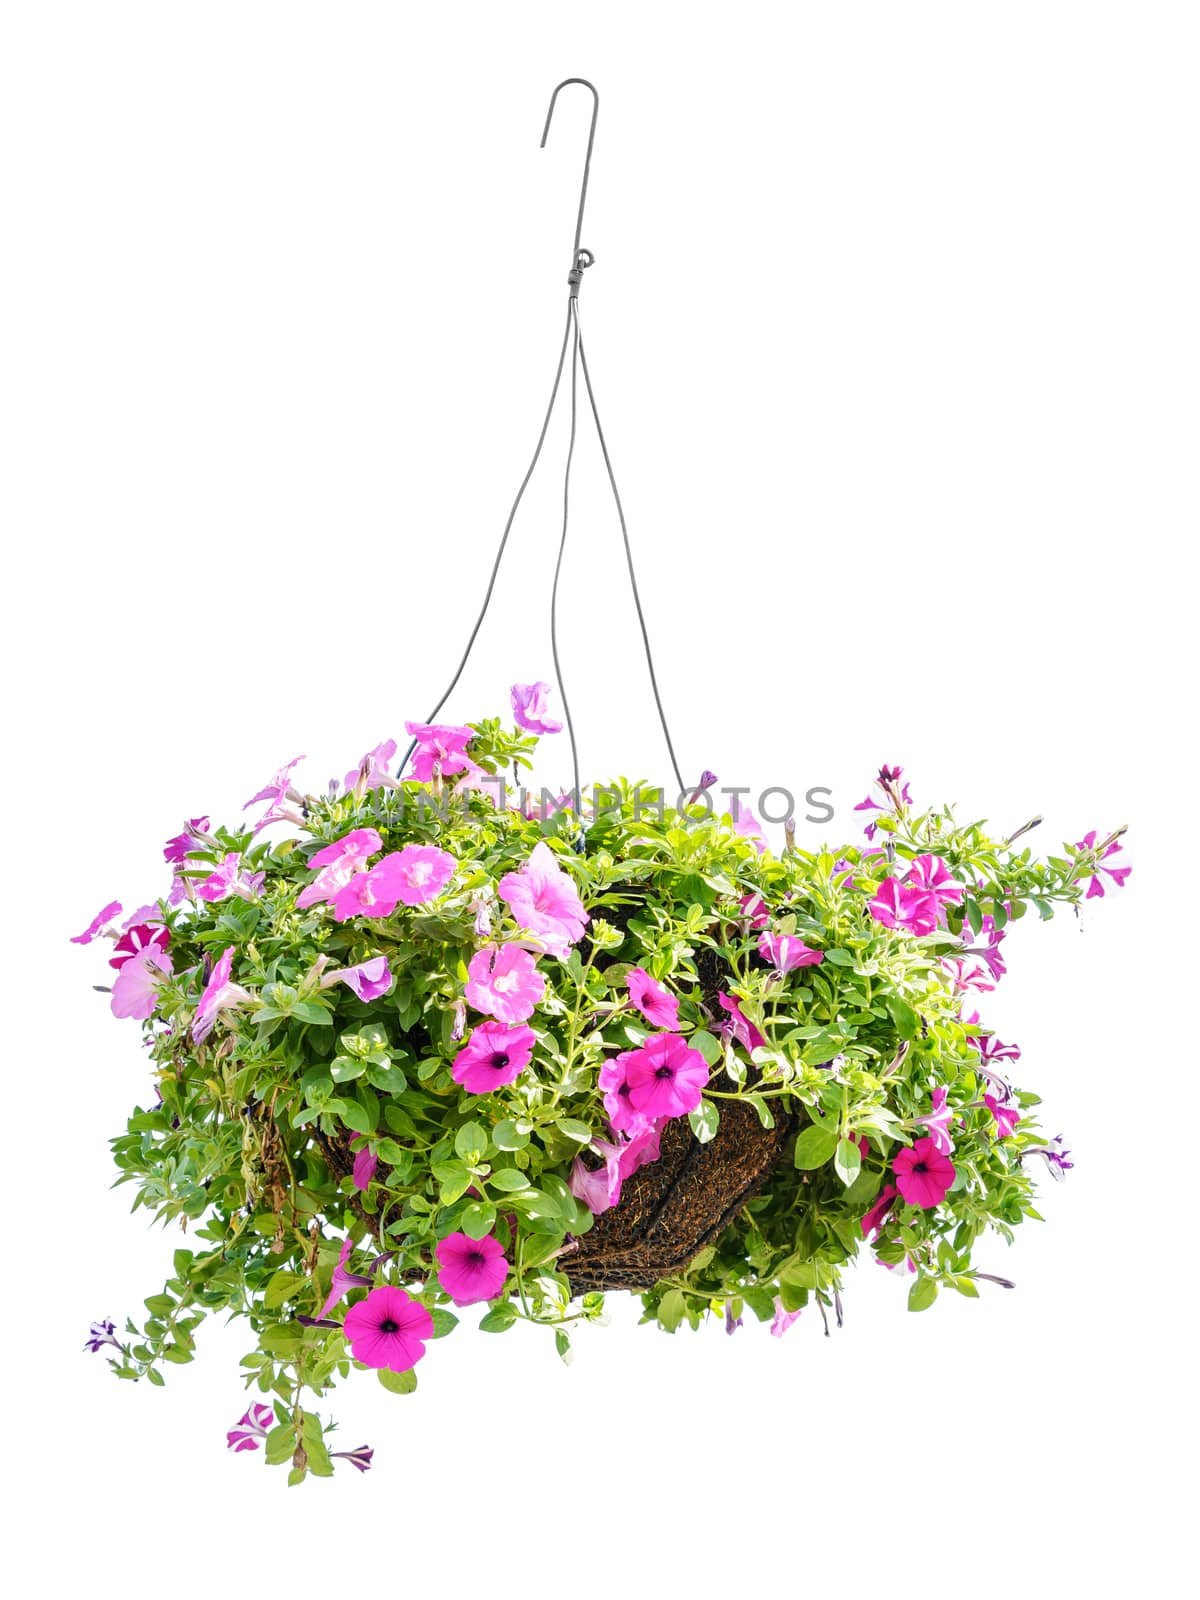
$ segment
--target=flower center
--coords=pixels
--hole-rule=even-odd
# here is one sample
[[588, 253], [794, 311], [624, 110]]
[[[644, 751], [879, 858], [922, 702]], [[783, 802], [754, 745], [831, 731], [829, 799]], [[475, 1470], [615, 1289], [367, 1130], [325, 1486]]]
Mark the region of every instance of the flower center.
[[923, 1161], [920, 1161], [914, 1164], [913, 1172], [919, 1174], [925, 1174], [928, 1170], [927, 1164]]
[[481, 1252], [477, 1251], [468, 1252], [467, 1259], [468, 1264], [473, 1268], [478, 1268], [483, 1267], [486, 1263], [486, 1258]]
[[662, 1065], [656, 1070], [655, 1075], [656, 1079], [661, 1080], [673, 1078], [674, 1073], [674, 1069], [668, 1065]]
[[399, 1331], [399, 1325], [396, 1321], [389, 1317], [384, 1319], [379, 1326], [380, 1332], [391, 1334]]
[[508, 1066], [510, 1059], [508, 1053], [500, 1051], [493, 1054], [490, 1064], [496, 1070], [502, 1070]]
[[432, 876], [432, 865], [427, 862], [418, 862], [411, 867], [410, 872], [411, 879], [415, 885], [424, 886], [429, 882]]

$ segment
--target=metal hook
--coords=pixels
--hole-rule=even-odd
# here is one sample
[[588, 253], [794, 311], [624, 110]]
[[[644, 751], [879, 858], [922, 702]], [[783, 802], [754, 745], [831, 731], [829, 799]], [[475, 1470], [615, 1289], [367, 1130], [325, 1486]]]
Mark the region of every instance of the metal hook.
[[598, 91], [592, 83], [582, 78], [568, 78], [557, 85], [552, 94], [540, 146], [545, 147], [558, 95], [563, 88], [571, 84], [580, 84], [591, 92], [594, 101], [582, 180], [572, 259], [572, 266], [569, 278], [573, 296], [577, 294], [583, 268], [591, 264], [594, 259], [590, 251], [581, 251], [580, 244], [582, 226], [599, 105]]

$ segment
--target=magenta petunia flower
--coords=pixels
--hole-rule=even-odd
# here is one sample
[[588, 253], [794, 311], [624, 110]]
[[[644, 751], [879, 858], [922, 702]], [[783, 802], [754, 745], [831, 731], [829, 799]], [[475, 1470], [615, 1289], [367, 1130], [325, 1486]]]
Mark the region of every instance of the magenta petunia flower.
[[526, 1022], [545, 995], [546, 981], [529, 952], [510, 944], [485, 946], [473, 956], [468, 966], [468, 977], [464, 997], [473, 1008], [504, 1023]]
[[325, 989], [338, 982], [344, 982], [360, 1000], [366, 1002], [379, 998], [391, 989], [394, 979], [386, 956], [381, 955], [352, 966], [327, 973], [321, 979], [321, 988]]
[[369, 1287], [371, 1279], [368, 1275], [353, 1273], [347, 1270], [346, 1263], [352, 1249], [351, 1239], [347, 1238], [342, 1242], [338, 1262], [334, 1265], [330, 1294], [318, 1314], [317, 1321], [325, 1319], [329, 1314], [354, 1287]]
[[987, 966], [977, 960], [969, 960], [959, 957], [945, 957], [940, 964], [958, 990], [965, 992], [969, 990], [988, 992], [995, 990], [996, 982]]
[[162, 943], [152, 940], [122, 962], [111, 989], [110, 1008], [114, 1017], [147, 1020], [153, 1013], [159, 1000], [159, 985], [164, 977], [173, 971], [173, 959]]
[[900, 1148], [893, 1161], [893, 1169], [900, 1194], [907, 1203], [928, 1209], [940, 1204], [954, 1179], [955, 1169], [949, 1159], [938, 1150], [932, 1137], [926, 1137], [916, 1141], [912, 1147]]
[[720, 1031], [723, 1037], [732, 1037], [748, 1052], [760, 1047], [764, 1047], [766, 1043], [764, 1035], [745, 1015], [737, 999], [721, 991], [718, 995], [719, 1003], [729, 1015], [730, 1020], [722, 1025]]
[[899, 1192], [895, 1184], [889, 1182], [883, 1188], [871, 1206], [861, 1219], [861, 1230], [864, 1237], [878, 1236], [899, 1196]]
[[161, 949], [166, 949], [170, 942], [169, 930], [161, 923], [140, 922], [135, 924], [128, 924], [114, 945], [114, 954], [109, 963], [110, 967], [119, 970], [130, 958], [139, 954], [151, 945], [156, 945]]
[[186, 821], [181, 833], [167, 840], [163, 849], [164, 860], [174, 866], [183, 862], [189, 853], [202, 847], [209, 842], [207, 838], [210, 821], [206, 815]]
[[781, 1298], [777, 1296], [774, 1302], [775, 1314], [770, 1329], [771, 1336], [781, 1338], [802, 1315], [802, 1308], [791, 1312], [785, 1309]]
[[115, 901], [108, 904], [96, 915], [88, 926], [80, 935], [72, 936], [70, 942], [89, 944], [108, 923], [121, 913], [122, 907], [120, 901]]
[[297, 908], [302, 909], [320, 901], [332, 899], [336, 893], [347, 886], [353, 877], [368, 870], [369, 857], [382, 849], [382, 838], [373, 827], [354, 830], [318, 851], [308, 862], [308, 867], [319, 869], [316, 879], [301, 892], [296, 901]]
[[760, 935], [758, 943], [759, 954], [774, 964], [781, 974], [798, 968], [819, 964], [824, 960], [824, 952], [810, 948], [798, 937], [791, 935], [777, 935], [765, 932]]
[[869, 902], [867, 908], [873, 918], [885, 926], [909, 932], [919, 936], [932, 933], [937, 926], [939, 906], [936, 896], [928, 891], [909, 885], [889, 876], [881, 882], [873, 900]]
[[1064, 1135], [1057, 1135], [1046, 1145], [1030, 1146], [1019, 1152], [1019, 1158], [1022, 1162], [1027, 1156], [1038, 1155], [1044, 1160], [1052, 1176], [1059, 1181], [1063, 1181], [1067, 1170], [1073, 1169], [1075, 1163], [1070, 1159], [1071, 1151], [1065, 1147]]
[[343, 1326], [354, 1359], [371, 1368], [403, 1372], [411, 1369], [425, 1354], [424, 1341], [432, 1337], [434, 1331], [432, 1318], [427, 1308], [401, 1288], [394, 1286], [380, 1286], [370, 1290], [364, 1300], [347, 1310]]
[[551, 686], [540, 681], [533, 684], [513, 684], [511, 691], [511, 701], [516, 722], [519, 727], [539, 735], [561, 732], [564, 723], [549, 716], [546, 701]]
[[605, 1061], [599, 1069], [598, 1086], [602, 1094], [605, 1111], [614, 1130], [635, 1135], [648, 1125], [649, 1119], [633, 1107], [631, 1096], [631, 1083], [629, 1077], [629, 1067], [634, 1052], [625, 1052]]
[[[1108, 842], [1100, 855], [1096, 866], [1091, 870], [1086, 898], [1103, 897], [1105, 892], [1102, 874], [1109, 876], [1117, 888], [1122, 887], [1133, 869], [1128, 866], [1102, 866], [1103, 861], [1115, 856], [1123, 855], [1122, 847], [1115, 838]], [[1097, 830], [1092, 830], [1085, 835], [1083, 840], [1076, 842], [1076, 851], [1097, 852]]]
[[947, 1157], [953, 1153], [953, 1147], [949, 1131], [953, 1120], [953, 1113], [947, 1104], [948, 1092], [946, 1086], [936, 1086], [932, 1092], [932, 1112], [913, 1118], [914, 1122], [925, 1127], [937, 1150]]
[[674, 1032], [679, 1026], [678, 999], [640, 967], [634, 967], [627, 973], [626, 982], [632, 1004], [652, 1026]]
[[944, 861], [935, 855], [927, 854], [916, 857], [912, 862], [906, 875], [905, 882], [919, 891], [933, 895], [940, 905], [956, 904], [963, 899], [964, 889], [955, 879]]
[[192, 1023], [192, 1037], [200, 1044], [211, 1032], [220, 1011], [231, 1008], [250, 998], [248, 991], [231, 981], [232, 961], [236, 946], [228, 946], [215, 964], [198, 1004]]
[[[379, 1156], [368, 1147], [364, 1147], [357, 1152], [352, 1169], [352, 1181], [355, 1188], [362, 1192], [366, 1192], [374, 1178], [378, 1164]], [[360, 1140], [365, 1139], [366, 1135], [355, 1135], [351, 1141], [351, 1145]]]
[[753, 893], [743, 896], [739, 902], [739, 912], [751, 930], [759, 931], [768, 926], [770, 919], [769, 912], [761, 895]]
[[331, 1459], [338, 1458], [348, 1460], [357, 1470], [365, 1472], [370, 1469], [373, 1457], [373, 1447], [362, 1446], [348, 1451], [330, 1451]]
[[685, 1115], [698, 1107], [708, 1081], [709, 1069], [701, 1053], [692, 1048], [677, 1034], [661, 1033], [649, 1037], [640, 1048], [618, 1055], [617, 1060], [624, 1062], [631, 1107], [644, 1118], [669, 1118]]
[[257, 1450], [277, 1421], [273, 1409], [266, 1404], [253, 1404], [241, 1417], [235, 1427], [227, 1431], [228, 1448], [236, 1452]]
[[553, 956], [565, 958], [571, 946], [578, 941], [590, 919], [583, 907], [574, 882], [560, 866], [552, 850], [543, 840], [535, 848], [520, 870], [506, 875], [499, 881], [498, 890], [518, 924], [527, 931]]
[[498, 1241], [491, 1234], [477, 1240], [460, 1231], [439, 1240], [435, 1248], [435, 1255], [439, 1265], [439, 1280], [442, 1288], [458, 1306], [465, 1306], [494, 1298], [500, 1293], [509, 1274], [509, 1264]]
[[474, 730], [468, 727], [405, 722], [406, 730], [418, 745], [413, 756], [413, 773], [420, 781], [427, 782], [436, 776], [445, 776], [477, 770], [475, 764], [465, 753], [466, 747], [474, 736]]
[[480, 1024], [473, 1031], [469, 1041], [456, 1056], [451, 1074], [455, 1082], [472, 1094], [486, 1093], [512, 1083], [527, 1066], [535, 1043], [534, 1031], [522, 1024], [507, 1026], [499, 1022], [492, 1021]]
[[1001, 1139], [1011, 1136], [1021, 1119], [1020, 1113], [1014, 1107], [1004, 1104], [990, 1093], [985, 1093], [983, 1099], [994, 1120], [996, 1138]]

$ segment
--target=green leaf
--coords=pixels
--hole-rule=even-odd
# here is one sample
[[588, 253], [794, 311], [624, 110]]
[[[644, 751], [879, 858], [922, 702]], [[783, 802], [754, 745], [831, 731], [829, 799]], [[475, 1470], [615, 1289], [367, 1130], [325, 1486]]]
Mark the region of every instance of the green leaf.
[[657, 1319], [660, 1326], [668, 1332], [675, 1332], [686, 1313], [686, 1299], [679, 1289], [671, 1289], [662, 1298], [657, 1309]]
[[516, 1320], [518, 1314], [510, 1302], [506, 1301], [493, 1308], [483, 1317], [478, 1325], [480, 1330], [486, 1332], [503, 1332], [510, 1328]]
[[434, 1329], [432, 1337], [436, 1339], [444, 1337], [450, 1333], [459, 1323], [458, 1317], [443, 1308], [433, 1308], [430, 1313]]
[[396, 1095], [404, 1093], [407, 1087], [407, 1079], [400, 1067], [393, 1063], [384, 1065], [371, 1062], [367, 1068], [367, 1079], [374, 1087], [384, 1093]]
[[389, 1392], [402, 1395], [414, 1392], [417, 1387], [417, 1375], [412, 1369], [402, 1372], [395, 1372], [381, 1367], [378, 1371], [378, 1377], [382, 1386]]
[[488, 1180], [489, 1186], [506, 1193], [522, 1190], [529, 1187], [529, 1180], [525, 1174], [512, 1168], [506, 1168], [494, 1172]]
[[373, 1124], [365, 1108], [357, 1102], [334, 1097], [324, 1108], [325, 1113], [336, 1115], [342, 1123], [353, 1131], [367, 1135], [373, 1131]]
[[692, 1033], [688, 1041], [691, 1047], [699, 1051], [709, 1066], [715, 1066], [723, 1057], [723, 1046], [711, 1033], [703, 1029], [699, 1029]]
[[519, 1132], [516, 1122], [512, 1119], [504, 1119], [493, 1128], [492, 1138], [498, 1150], [513, 1151], [524, 1148], [529, 1142], [529, 1132]]
[[263, 1300], [264, 1308], [274, 1309], [293, 1297], [299, 1289], [303, 1288], [308, 1282], [306, 1277], [289, 1272], [279, 1271], [274, 1274], [269, 1283]]
[[910, 1040], [916, 1037], [920, 1026], [920, 1019], [916, 1011], [903, 1000], [894, 994], [889, 994], [884, 996], [884, 1001], [901, 1038]]
[[474, 1240], [482, 1239], [491, 1232], [496, 1220], [496, 1207], [489, 1203], [471, 1202], [464, 1208], [460, 1218], [460, 1226], [467, 1236]]
[[857, 1144], [853, 1140], [844, 1138], [838, 1141], [834, 1159], [835, 1170], [843, 1182], [847, 1187], [853, 1183], [861, 1170], [862, 1160], [861, 1152]]
[[583, 1144], [589, 1143], [593, 1136], [593, 1130], [584, 1123], [578, 1120], [570, 1118], [564, 1118], [557, 1121], [556, 1126], [566, 1137], [576, 1142]]
[[932, 1306], [938, 1295], [938, 1285], [936, 1280], [921, 1274], [909, 1290], [908, 1309], [912, 1312], [920, 1312]]
[[346, 1056], [339, 1056], [331, 1063], [330, 1072], [335, 1083], [341, 1083], [354, 1080], [361, 1076], [365, 1070], [364, 1061]]
[[487, 1153], [489, 1138], [487, 1131], [478, 1123], [469, 1122], [458, 1129], [454, 1140], [455, 1151], [468, 1166], [478, 1165]]
[[699, 1106], [688, 1114], [690, 1127], [698, 1142], [703, 1144], [712, 1140], [718, 1130], [720, 1113], [717, 1104], [710, 1100], [702, 1100]]
[[797, 1139], [794, 1154], [794, 1166], [800, 1170], [813, 1170], [826, 1164], [834, 1154], [838, 1143], [838, 1125], [832, 1118], [822, 1122], [812, 1124], [801, 1132]]

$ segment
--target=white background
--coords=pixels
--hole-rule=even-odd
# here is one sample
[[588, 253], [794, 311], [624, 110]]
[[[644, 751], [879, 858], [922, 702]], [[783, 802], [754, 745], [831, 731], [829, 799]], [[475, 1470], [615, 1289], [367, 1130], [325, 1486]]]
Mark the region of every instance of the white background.
[[[1190, 827], [1198, 337], [1196, 10], [1169, 4], [543, 5], [30, 4], [6, 5], [0, 39], [0, 315], [11, 826], [6, 828], [7, 1220], [5, 1419], [30, 1583], [178, 1594], [337, 1593], [364, 1584], [447, 1594], [810, 1591], [855, 1595], [1180, 1592], [1192, 1498], [1195, 974]], [[375, 1470], [292, 1491], [256, 1457], [226, 1455], [246, 1336], [214, 1325], [165, 1391], [116, 1384], [80, 1346], [91, 1318], [135, 1311], [167, 1274], [173, 1245], [112, 1191], [106, 1141], [148, 1089], [134, 1025], [108, 1017], [103, 953], [65, 942], [112, 895], [131, 907], [164, 890], [161, 843], [186, 814], [231, 817], [279, 764], [304, 750], [313, 787], [430, 707], [450, 674], [541, 417], [557, 352], [589, 97], [564, 91], [546, 151], [537, 146], [552, 85], [577, 73], [603, 96], [583, 242], [598, 255], [582, 291], [585, 328], [683, 764], [736, 783], [831, 786], [838, 818], [801, 842], [855, 836], [852, 808], [881, 760], [905, 764], [919, 799], [951, 799], [1006, 831], [1041, 810], [1043, 849], [1128, 820], [1135, 873], [1122, 895], [1010, 940], [1010, 976], [986, 1008], [1079, 1164], [1013, 1249], [988, 1245], [978, 1261], [1019, 1284], [908, 1316], [902, 1286], [865, 1259], [846, 1290], [847, 1329], [825, 1341], [809, 1312], [782, 1342], [758, 1328], [666, 1338], [615, 1306], [614, 1327], [582, 1337], [569, 1371], [537, 1337], [459, 1334], [432, 1349], [407, 1401], [360, 1375], [334, 1398], [344, 1443], [376, 1446]], [[565, 659], [589, 774], [665, 775], [597, 451], [581, 445], [564, 611]], [[480, 652], [448, 712], [460, 719], [501, 711], [512, 680], [551, 676], [546, 618], [564, 435], [557, 430], [528, 502]]]

